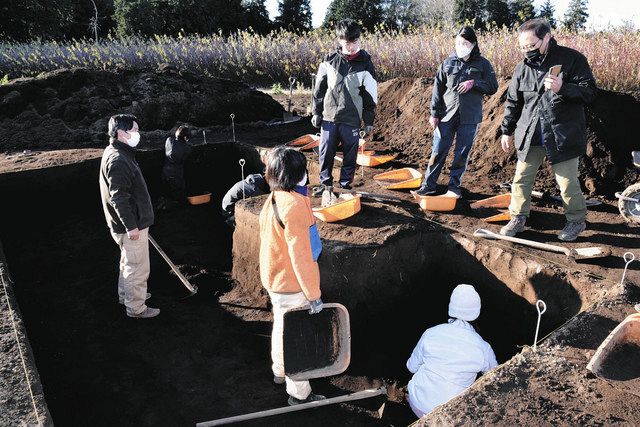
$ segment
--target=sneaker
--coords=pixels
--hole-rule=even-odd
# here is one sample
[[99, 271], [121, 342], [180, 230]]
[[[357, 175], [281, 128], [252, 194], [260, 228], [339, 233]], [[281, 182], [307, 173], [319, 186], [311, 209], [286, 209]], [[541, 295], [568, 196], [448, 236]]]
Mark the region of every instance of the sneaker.
[[289, 397], [288, 402], [289, 406], [294, 406], [299, 404], [308, 403], [316, 401], [326, 400], [326, 397], [322, 395], [319, 395], [312, 393], [305, 399], [298, 399], [292, 396]]
[[148, 307], [145, 307], [147, 308], [140, 313], [138, 314], [131, 314], [127, 313], [128, 318], [129, 317], [136, 318], [151, 318], [159, 315], [160, 313], [160, 309]]
[[[147, 292], [146, 294], [145, 301], [149, 299], [151, 296], [151, 294]], [[119, 299], [119, 304], [124, 304], [124, 300], [123, 299]]]
[[285, 383], [285, 377], [282, 377], [274, 375], [273, 380], [274, 383], [280, 385]]
[[500, 229], [500, 234], [506, 236], [513, 237], [517, 234], [525, 230], [526, 216], [524, 215], [513, 215], [509, 223]]
[[340, 184], [340, 188], [348, 190], [351, 190], [352, 188], [351, 184]]
[[414, 191], [414, 194], [416, 194], [420, 196], [432, 196], [436, 195], [437, 191], [435, 190], [430, 190], [426, 187], [422, 187], [422, 185], [418, 190]]
[[327, 187], [323, 184], [321, 184], [312, 188], [312, 196], [317, 197], [321, 195]]
[[566, 241], [574, 241], [578, 236], [582, 232], [586, 229], [586, 225], [585, 221], [568, 221], [562, 231], [558, 235], [559, 240]]
[[452, 190], [448, 190], [447, 193], [444, 194], [444, 197], [456, 197], [454, 198], [459, 199], [462, 197], [461, 194], [461, 193], [456, 192]]
[[326, 187], [322, 193], [322, 199], [321, 206], [324, 207], [330, 206], [336, 203], [337, 199], [336, 195], [333, 191], [332, 187]]

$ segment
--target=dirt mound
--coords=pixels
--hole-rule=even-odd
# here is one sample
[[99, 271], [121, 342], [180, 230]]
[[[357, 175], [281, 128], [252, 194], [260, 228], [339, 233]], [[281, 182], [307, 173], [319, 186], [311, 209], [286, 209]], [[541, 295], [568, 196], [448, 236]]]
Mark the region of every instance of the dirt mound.
[[186, 123], [200, 127], [230, 124], [230, 113], [235, 113], [236, 123], [269, 120], [275, 117], [282, 117], [282, 107], [270, 97], [239, 82], [193, 75], [165, 64], [154, 72], [112, 71], [92, 71], [84, 69], [59, 70], [31, 78], [16, 79], [0, 88], [0, 151], [24, 149], [76, 148], [105, 145], [108, 118], [115, 113], [133, 113], [139, 118], [145, 146], [164, 142], [168, 132], [178, 123]]
[[[595, 102], [586, 108], [588, 135], [587, 155], [582, 157], [580, 165], [581, 181], [587, 193], [609, 195], [639, 180], [640, 174], [632, 168], [631, 151], [640, 149], [640, 138], [636, 137], [634, 122], [640, 115], [640, 103], [630, 95], [602, 90]], [[403, 152], [398, 160], [409, 165], [417, 165], [424, 170], [431, 150], [433, 134], [428, 122], [433, 82], [427, 79], [400, 78], [382, 83], [379, 88], [379, 100], [375, 139], [384, 143], [386, 147]], [[513, 176], [516, 160], [515, 153], [508, 155], [502, 152], [499, 141], [500, 135], [500, 125], [503, 118], [504, 102], [509, 81], [502, 80], [496, 95], [485, 99], [483, 119], [470, 158], [466, 181], [472, 179], [483, 187], [491, 187], [503, 182], [510, 182]], [[550, 165], [546, 162], [540, 171], [536, 187], [542, 190], [555, 190], [555, 183]]]

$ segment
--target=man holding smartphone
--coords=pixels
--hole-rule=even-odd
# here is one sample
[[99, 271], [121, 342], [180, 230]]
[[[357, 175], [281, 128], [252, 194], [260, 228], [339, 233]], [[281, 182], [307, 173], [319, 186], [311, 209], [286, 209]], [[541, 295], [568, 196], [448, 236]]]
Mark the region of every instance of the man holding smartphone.
[[578, 167], [579, 157], [586, 153], [586, 122], [583, 105], [594, 100], [597, 90], [592, 72], [586, 58], [580, 53], [570, 48], [558, 45], [552, 35], [548, 22], [543, 19], [533, 19], [522, 24], [518, 29], [519, 47], [525, 58], [516, 67], [508, 90], [503, 121], [501, 127], [502, 134], [501, 143], [503, 151], [509, 152], [515, 143], [518, 160], [512, 187], [511, 203], [509, 207], [511, 221], [499, 231], [502, 235], [513, 236], [525, 230], [526, 219], [529, 215], [531, 193], [537, 171], [546, 156], [550, 161], [561, 193], [567, 223], [557, 237], [564, 241], [574, 241], [586, 227], [586, 204], [578, 178]]

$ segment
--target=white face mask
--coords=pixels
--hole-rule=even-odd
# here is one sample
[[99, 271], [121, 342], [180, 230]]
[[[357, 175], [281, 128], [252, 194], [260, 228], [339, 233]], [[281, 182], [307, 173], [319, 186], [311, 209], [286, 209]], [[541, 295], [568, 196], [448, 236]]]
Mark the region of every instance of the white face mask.
[[302, 180], [296, 184], [299, 186], [305, 186], [305, 185], [307, 181], [307, 174], [305, 173]]
[[127, 141], [127, 144], [131, 147], [136, 147], [139, 143], [140, 139], [140, 135], [139, 132], [130, 132], [130, 137]]
[[469, 48], [470, 47], [456, 45], [455, 49], [457, 57], [462, 59], [463, 58], [467, 57], [472, 52], [473, 48], [473, 46]]

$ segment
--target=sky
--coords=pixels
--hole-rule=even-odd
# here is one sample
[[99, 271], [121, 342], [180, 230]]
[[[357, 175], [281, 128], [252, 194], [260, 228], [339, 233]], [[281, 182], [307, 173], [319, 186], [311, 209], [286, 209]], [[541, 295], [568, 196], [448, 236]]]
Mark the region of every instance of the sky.
[[[630, 21], [634, 22], [636, 28], [640, 28], [640, 0], [589, 0], [588, 7], [589, 17], [587, 23], [587, 29], [603, 29], [609, 26], [619, 26], [626, 21]], [[317, 27], [321, 25], [325, 15], [328, 6], [332, 0], [311, 0], [311, 4], [313, 17], [313, 26]], [[570, 0], [558, 0], [553, 1], [557, 18], [562, 18]], [[266, 0], [266, 6], [272, 19], [278, 15], [278, 0]], [[545, 1], [543, 0], [534, 0], [535, 7], [539, 7]]]

